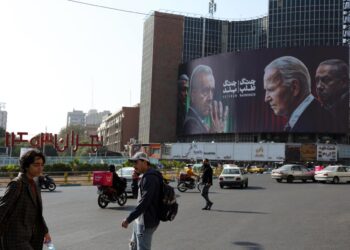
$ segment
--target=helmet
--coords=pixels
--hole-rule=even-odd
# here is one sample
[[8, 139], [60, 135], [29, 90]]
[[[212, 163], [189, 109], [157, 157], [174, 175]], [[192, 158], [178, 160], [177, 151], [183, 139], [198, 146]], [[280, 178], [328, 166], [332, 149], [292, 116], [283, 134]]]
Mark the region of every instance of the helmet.
[[115, 165], [111, 164], [110, 166], [109, 164], [109, 171], [111, 172], [115, 172], [116, 168], [115, 169]]

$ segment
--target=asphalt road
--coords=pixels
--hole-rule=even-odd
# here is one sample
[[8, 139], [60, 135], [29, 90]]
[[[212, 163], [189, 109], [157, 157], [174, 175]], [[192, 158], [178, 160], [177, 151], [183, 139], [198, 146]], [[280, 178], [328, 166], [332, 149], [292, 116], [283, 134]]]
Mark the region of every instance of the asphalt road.
[[[178, 201], [180, 209], [176, 219], [172, 222], [161, 223], [154, 236], [152, 250], [180, 250], [184, 249], [219, 250], [233, 249], [256, 250], [313, 249], [346, 250], [350, 249], [350, 201], [349, 194], [350, 184], [341, 184], [337, 185], [312, 183], [278, 183], [270, 179], [270, 175], [249, 175], [249, 189], [219, 189], [217, 181], [211, 190], [210, 197], [214, 203], [211, 211], [201, 211], [204, 201], [198, 192], [194, 191], [179, 194]], [[127, 245], [131, 232], [131, 226], [127, 229], [121, 228], [121, 222], [136, 205], [136, 200], [130, 198], [124, 207], [120, 207], [116, 204], [111, 204], [105, 209], [100, 209], [97, 204], [96, 187], [58, 187], [56, 192], [50, 193], [43, 190], [44, 214], [57, 250], [119, 250], [128, 249]], [[4, 188], [0, 188], [0, 195], [2, 195]]]

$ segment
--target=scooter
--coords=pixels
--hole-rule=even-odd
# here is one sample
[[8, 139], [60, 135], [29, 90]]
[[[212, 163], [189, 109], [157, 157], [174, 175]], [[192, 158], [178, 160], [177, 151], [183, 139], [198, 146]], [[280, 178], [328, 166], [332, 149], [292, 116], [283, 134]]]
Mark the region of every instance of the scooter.
[[106, 208], [109, 203], [115, 203], [117, 202], [120, 206], [124, 206], [126, 204], [127, 200], [127, 193], [124, 191], [120, 193], [117, 192], [114, 188], [107, 186], [103, 186], [99, 185], [98, 187], [97, 185], [98, 191], [97, 190], [98, 196], [98, 205], [102, 208]]
[[42, 189], [48, 189], [50, 191], [54, 191], [56, 189], [56, 185], [53, 179], [54, 178], [52, 178], [48, 175], [43, 175], [45, 176], [40, 176], [38, 180], [39, 180], [39, 185], [41, 188]]
[[188, 190], [189, 189], [193, 189], [197, 188], [199, 192], [201, 192], [203, 185], [200, 181], [200, 179], [201, 178], [197, 177], [196, 181], [191, 181], [188, 176], [184, 175], [180, 175], [180, 177], [178, 181], [177, 189], [181, 192], [184, 192]]

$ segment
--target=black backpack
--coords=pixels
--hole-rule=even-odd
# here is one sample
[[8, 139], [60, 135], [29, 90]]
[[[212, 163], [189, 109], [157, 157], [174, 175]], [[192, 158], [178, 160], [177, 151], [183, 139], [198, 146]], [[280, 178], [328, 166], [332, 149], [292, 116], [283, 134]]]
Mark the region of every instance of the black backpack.
[[162, 177], [161, 185], [160, 200], [160, 207], [159, 216], [160, 220], [165, 222], [168, 221], [172, 221], [176, 217], [178, 210], [178, 204], [176, 201], [176, 197], [175, 193], [174, 188], [169, 185], [166, 180]]

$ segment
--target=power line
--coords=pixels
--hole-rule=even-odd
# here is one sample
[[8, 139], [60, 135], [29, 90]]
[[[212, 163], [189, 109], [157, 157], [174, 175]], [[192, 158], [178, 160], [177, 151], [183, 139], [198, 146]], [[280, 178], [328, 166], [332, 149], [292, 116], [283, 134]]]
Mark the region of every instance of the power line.
[[[134, 14], [146, 16], [150, 17], [151, 16], [155, 16], [155, 12], [152, 13], [152, 14], [141, 12], [134, 11], [123, 9], [115, 8], [101, 5], [93, 4], [90, 3], [73, 0], [66, 0], [72, 2], [79, 4], [95, 7], [112, 10], [126, 13], [130, 14]], [[160, 15], [157, 15], [157, 18], [161, 18], [170, 19], [179, 20], [179, 17], [175, 17]], [[170, 13], [172, 15], [178, 15], [176, 14]], [[163, 13], [164, 14], [170, 14], [168, 13]], [[161, 14], [163, 12], [158, 12]]]
[[88, 3], [74, 0], [67, 0], [69, 1], [80, 4], [96, 7], [107, 9], [113, 10], [126, 13], [138, 14], [139, 15], [150, 16], [155, 14], [149, 14], [141, 12], [132, 11], [123, 9], [116, 8], [100, 5]]

